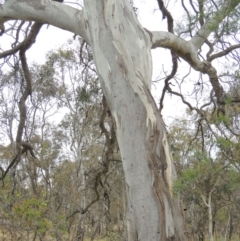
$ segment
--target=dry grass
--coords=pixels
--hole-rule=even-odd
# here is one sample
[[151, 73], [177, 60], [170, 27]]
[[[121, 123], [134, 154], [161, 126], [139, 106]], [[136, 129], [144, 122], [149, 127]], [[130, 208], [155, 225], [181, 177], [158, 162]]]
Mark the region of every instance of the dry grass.
[[[5, 232], [1, 230], [0, 231], [0, 241], [13, 241], [17, 240], [22, 241], [29, 241], [27, 240], [31, 241], [32, 239], [31, 235], [29, 238], [22, 236], [22, 238], [19, 234], [19, 236], [14, 238], [14, 239], [9, 236], [9, 233]], [[105, 238], [99, 237], [95, 237], [94, 241], [107, 241], [112, 240], [108, 238], [110, 237], [103, 237]], [[44, 240], [47, 241], [54, 241], [57, 239], [50, 237], [45, 237]], [[84, 241], [90, 241], [90, 238], [85, 238]]]

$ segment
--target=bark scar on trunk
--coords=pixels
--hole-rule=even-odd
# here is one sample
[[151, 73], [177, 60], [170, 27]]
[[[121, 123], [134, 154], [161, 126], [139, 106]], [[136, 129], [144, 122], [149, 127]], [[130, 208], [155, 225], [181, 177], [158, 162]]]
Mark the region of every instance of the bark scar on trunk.
[[166, 159], [166, 153], [164, 148], [164, 144], [162, 142], [160, 133], [156, 126], [154, 126], [153, 128], [154, 130], [155, 128], [153, 136], [152, 134], [150, 138], [151, 145], [150, 150], [151, 150], [152, 162], [154, 166], [154, 168], [159, 172], [157, 173], [161, 173], [163, 179], [166, 185], [168, 186], [168, 182], [165, 176], [165, 170], [166, 170], [168, 165]]
[[172, 166], [172, 158], [170, 149], [169, 144], [168, 142], [166, 133], [163, 134], [162, 142], [165, 155], [166, 169], [165, 168], [166, 174], [166, 179], [167, 179], [166, 181], [171, 195], [171, 197], [173, 193], [172, 192], [172, 172], [171, 174]]

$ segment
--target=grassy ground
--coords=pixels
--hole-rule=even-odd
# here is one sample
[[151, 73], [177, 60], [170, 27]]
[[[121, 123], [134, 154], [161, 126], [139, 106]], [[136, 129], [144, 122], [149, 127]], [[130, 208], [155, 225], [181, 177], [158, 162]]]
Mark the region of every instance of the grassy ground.
[[[7, 235], [10, 235], [5, 233], [2, 233], [4, 232], [0, 230], [0, 241], [13, 241], [17, 240], [22, 241], [31, 241], [32, 239], [32, 237], [31, 237], [28, 239], [27, 237], [23, 237], [23, 235], [20, 239], [20, 233], [18, 236], [19, 238], [15, 237], [15, 239], [14, 239]], [[114, 233], [113, 233], [106, 237], [95, 237], [94, 241], [122, 241], [122, 239], [118, 234]], [[46, 237], [45, 236], [44, 241], [56, 241], [56, 239], [51, 237]], [[84, 237], [84, 241], [90, 241], [90, 238], [86, 237], [85, 239]]]
[[[14, 241], [12, 240], [10, 239], [12, 238], [7, 238], [5, 235], [5, 237], [0, 234], [0, 241]], [[109, 239], [107, 238], [99, 238], [97, 237], [93, 240], [96, 241], [109, 241]], [[54, 241], [57, 239], [47, 239], [44, 241]], [[90, 238], [85, 238], [84, 241], [90, 241]], [[21, 239], [22, 241], [26, 241], [28, 239], [23, 239], [25, 238]]]
[[[94, 241], [122, 241], [122, 240], [118, 234], [114, 233], [113, 233], [106, 237], [95, 237]], [[0, 241], [16, 241], [12, 239], [11, 238], [6, 236], [6, 233], [5, 236], [1, 230], [0, 231]], [[57, 239], [49, 237], [48, 239], [46, 236], [45, 241], [54, 241]], [[223, 238], [215, 238], [214, 241], [225, 241], [225, 239]], [[240, 240], [239, 237], [234, 237], [230, 240], [233, 241], [238, 241]], [[26, 241], [28, 240], [27, 237], [26, 238], [22, 237], [22, 238], [17, 240], [22, 241]], [[90, 238], [85, 237], [84, 241], [90, 241]], [[206, 237], [205, 241], [209, 241], [208, 237], [207, 239]], [[196, 241], [194, 240], [188, 239], [190, 240], [188, 241]], [[31, 237], [29, 240], [32, 240]]]

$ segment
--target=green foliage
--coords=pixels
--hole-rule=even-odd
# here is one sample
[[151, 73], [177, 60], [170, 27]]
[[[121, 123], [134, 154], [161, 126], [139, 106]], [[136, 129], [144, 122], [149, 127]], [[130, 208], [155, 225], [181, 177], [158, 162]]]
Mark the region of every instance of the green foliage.
[[215, 113], [215, 114], [212, 119], [213, 123], [217, 124], [218, 125], [222, 123], [226, 125], [230, 124], [231, 120], [230, 117], [220, 112], [221, 113]]
[[74, 58], [73, 50], [71, 49], [66, 49], [68, 50], [61, 48], [57, 51], [50, 51], [47, 55], [47, 59], [46, 64], [52, 66], [59, 61], [61, 62], [59, 63], [62, 63], [66, 61], [72, 61]]
[[[214, 121], [210, 123], [211, 127], [211, 132], [207, 132], [207, 126], [202, 123], [203, 134], [199, 131], [194, 130], [195, 126], [192, 125], [193, 130], [184, 126], [191, 126], [186, 123], [184, 124], [180, 121], [171, 127], [170, 137], [175, 137], [171, 139], [174, 152], [174, 157], [178, 157], [176, 165], [178, 169], [178, 178], [175, 182], [173, 188], [174, 194], [183, 199], [187, 225], [187, 229], [194, 234], [197, 229], [200, 233], [208, 229], [207, 225], [209, 221], [208, 214], [208, 205], [212, 207], [212, 212], [216, 233], [221, 231], [223, 226], [229, 225], [229, 217], [233, 218], [232, 210], [238, 209], [240, 197], [240, 180], [239, 167], [240, 161], [239, 142], [238, 137], [232, 134], [228, 135], [221, 134], [228, 129], [224, 126], [231, 126], [232, 116], [236, 116], [235, 111], [233, 115], [214, 115]], [[235, 106], [230, 102], [226, 103], [227, 108]], [[232, 109], [228, 109], [228, 113], [232, 114]], [[210, 133], [215, 129], [214, 136]], [[188, 133], [196, 133], [193, 135], [188, 135]], [[238, 214], [235, 219], [240, 219]], [[202, 141], [204, 137], [204, 146]], [[212, 199], [208, 199], [210, 195]], [[222, 128], [216, 129], [220, 126]]]
[[228, 169], [227, 176], [227, 177], [229, 181], [227, 185], [227, 189], [228, 188], [232, 191], [236, 190], [240, 190], [240, 176], [238, 171], [233, 168], [232, 167], [229, 171]]
[[107, 239], [107, 241], [122, 241], [123, 239], [122, 235], [119, 234], [115, 232], [110, 232], [112, 233], [108, 234]]
[[81, 87], [83, 88], [79, 88], [75, 91], [77, 91], [78, 99], [80, 102], [89, 102], [91, 95], [90, 91], [87, 90], [86, 87]]
[[199, 177], [200, 175], [199, 170], [190, 168], [188, 168], [182, 173], [181, 177], [176, 180], [173, 186], [174, 193], [176, 194], [185, 190], [190, 187], [189, 186], [189, 185], [194, 184]]
[[48, 206], [45, 200], [40, 199], [40, 198], [33, 197], [28, 199], [20, 198], [19, 199], [16, 203], [13, 208], [14, 212], [14, 218], [18, 220], [23, 224], [31, 229], [37, 229], [40, 234], [44, 233], [48, 230], [52, 228], [52, 221], [49, 220], [46, 216]]
[[218, 144], [220, 148], [228, 150], [226, 149], [228, 149], [232, 147], [233, 145], [231, 141], [230, 140], [220, 136], [221, 137], [218, 137], [216, 141], [217, 141], [217, 145]]

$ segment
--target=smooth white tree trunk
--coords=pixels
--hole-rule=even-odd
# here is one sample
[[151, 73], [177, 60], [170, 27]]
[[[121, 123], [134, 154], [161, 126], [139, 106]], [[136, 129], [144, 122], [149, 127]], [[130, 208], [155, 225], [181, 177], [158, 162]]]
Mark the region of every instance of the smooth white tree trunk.
[[89, 44], [91, 45], [101, 84], [112, 114], [116, 123], [117, 137], [122, 157], [125, 176], [127, 195], [127, 240], [155, 241], [164, 240], [184, 240], [184, 232], [182, 215], [177, 202], [174, 203], [170, 190], [175, 172], [166, 135], [166, 130], [150, 93], [150, 87], [152, 64], [150, 51], [151, 47], [150, 35], [140, 25], [128, 1], [112, 1], [86, 1], [85, 6], [84, 17], [88, 34]]
[[206, 199], [203, 195], [202, 193], [201, 195], [202, 199], [205, 205], [208, 209], [208, 223], [209, 239], [210, 241], [214, 241], [213, 228], [213, 222], [212, 205], [212, 191], [209, 191], [208, 194], [207, 202]]

